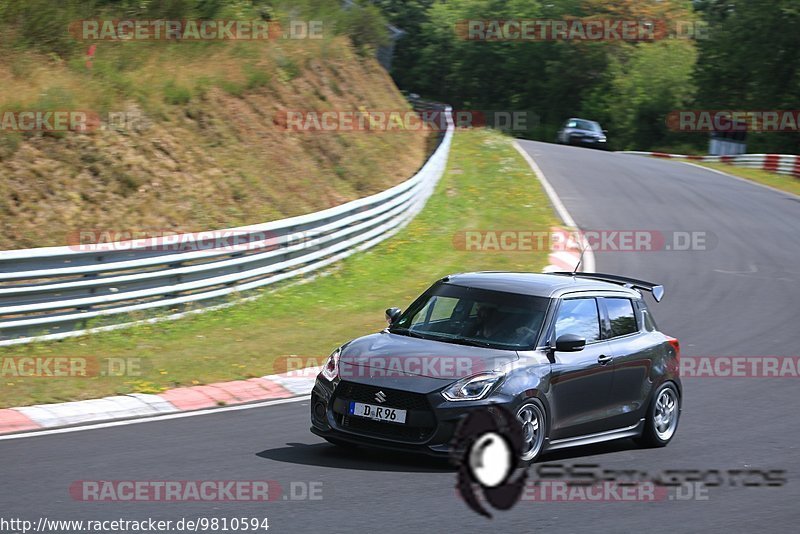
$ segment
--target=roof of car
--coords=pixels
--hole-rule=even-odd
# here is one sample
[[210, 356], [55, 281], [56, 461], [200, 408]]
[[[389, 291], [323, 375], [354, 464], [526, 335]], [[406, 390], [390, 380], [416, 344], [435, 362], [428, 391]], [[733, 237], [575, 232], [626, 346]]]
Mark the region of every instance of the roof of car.
[[618, 284], [563, 275], [523, 272], [484, 271], [453, 274], [443, 278], [445, 282], [461, 286], [535, 296], [551, 297], [561, 293], [572, 291], [620, 291], [635, 295], [639, 293]]

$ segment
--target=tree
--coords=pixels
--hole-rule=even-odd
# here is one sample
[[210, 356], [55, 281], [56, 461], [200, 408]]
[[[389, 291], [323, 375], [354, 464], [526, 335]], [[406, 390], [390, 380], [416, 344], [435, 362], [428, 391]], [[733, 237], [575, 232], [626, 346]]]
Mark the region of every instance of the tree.
[[[724, 2], [710, 2], [704, 6], [704, 15], [709, 25], [709, 39], [699, 42], [699, 57], [694, 75], [698, 90], [698, 106], [704, 109], [736, 109], [753, 110], [796, 109], [800, 98], [800, 4], [795, 0], [728, 0]], [[796, 133], [750, 134], [748, 141], [750, 151], [784, 151], [796, 154], [800, 148], [800, 136]]]

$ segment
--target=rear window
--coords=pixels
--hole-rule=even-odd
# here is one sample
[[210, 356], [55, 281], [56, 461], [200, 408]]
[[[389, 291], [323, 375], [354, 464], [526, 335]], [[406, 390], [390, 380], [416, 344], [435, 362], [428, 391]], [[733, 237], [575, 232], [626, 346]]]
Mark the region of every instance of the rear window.
[[605, 303], [609, 318], [611, 330], [611, 336], [616, 337], [631, 334], [638, 331], [638, 327], [634, 312], [632, 300], [624, 298], [604, 298]]

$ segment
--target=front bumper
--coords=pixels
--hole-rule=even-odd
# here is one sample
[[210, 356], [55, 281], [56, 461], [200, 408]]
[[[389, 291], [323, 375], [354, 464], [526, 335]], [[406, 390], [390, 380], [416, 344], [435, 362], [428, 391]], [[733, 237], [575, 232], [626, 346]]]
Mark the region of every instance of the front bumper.
[[578, 146], [598, 148], [602, 149], [606, 149], [607, 145], [607, 141], [602, 141], [598, 138], [589, 136], [571, 136], [569, 142], [573, 145]]
[[[384, 388], [362, 381], [337, 381], [332, 383], [318, 377], [311, 395], [311, 432], [319, 436], [360, 445], [438, 456], [448, 456], [452, 449], [452, 441], [459, 423], [469, 412], [495, 404], [508, 404], [514, 401], [499, 393], [477, 401], [454, 402], [445, 400], [439, 392], [449, 384], [442, 383], [434, 390], [420, 393], [407, 390]], [[351, 416], [348, 411], [350, 401], [376, 403], [369, 398], [379, 389], [385, 392], [389, 399], [387, 406], [408, 410], [405, 424], [398, 424]]]

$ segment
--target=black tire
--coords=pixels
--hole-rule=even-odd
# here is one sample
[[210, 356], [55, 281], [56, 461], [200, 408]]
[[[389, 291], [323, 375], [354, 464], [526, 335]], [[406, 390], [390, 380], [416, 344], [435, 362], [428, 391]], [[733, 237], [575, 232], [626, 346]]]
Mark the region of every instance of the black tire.
[[[645, 426], [641, 436], [635, 440], [641, 446], [654, 448], [666, 446], [672, 439], [676, 433], [680, 418], [681, 394], [673, 382], [666, 382], [657, 389], [652, 398], [645, 421]], [[674, 414], [674, 422], [671, 418], [665, 426], [664, 413], [671, 403], [672, 409], [669, 413]]]
[[[525, 444], [523, 447], [523, 453], [519, 461], [519, 465], [523, 467], [531, 465], [535, 463], [541, 454], [547, 441], [548, 426], [547, 417], [547, 413], [541, 402], [534, 398], [523, 403], [517, 410], [516, 415], [517, 419], [521, 424], [520, 416], [524, 409], [532, 409], [537, 420], [537, 425], [534, 451], [527, 451]], [[523, 441], [527, 435], [523, 428]]]

